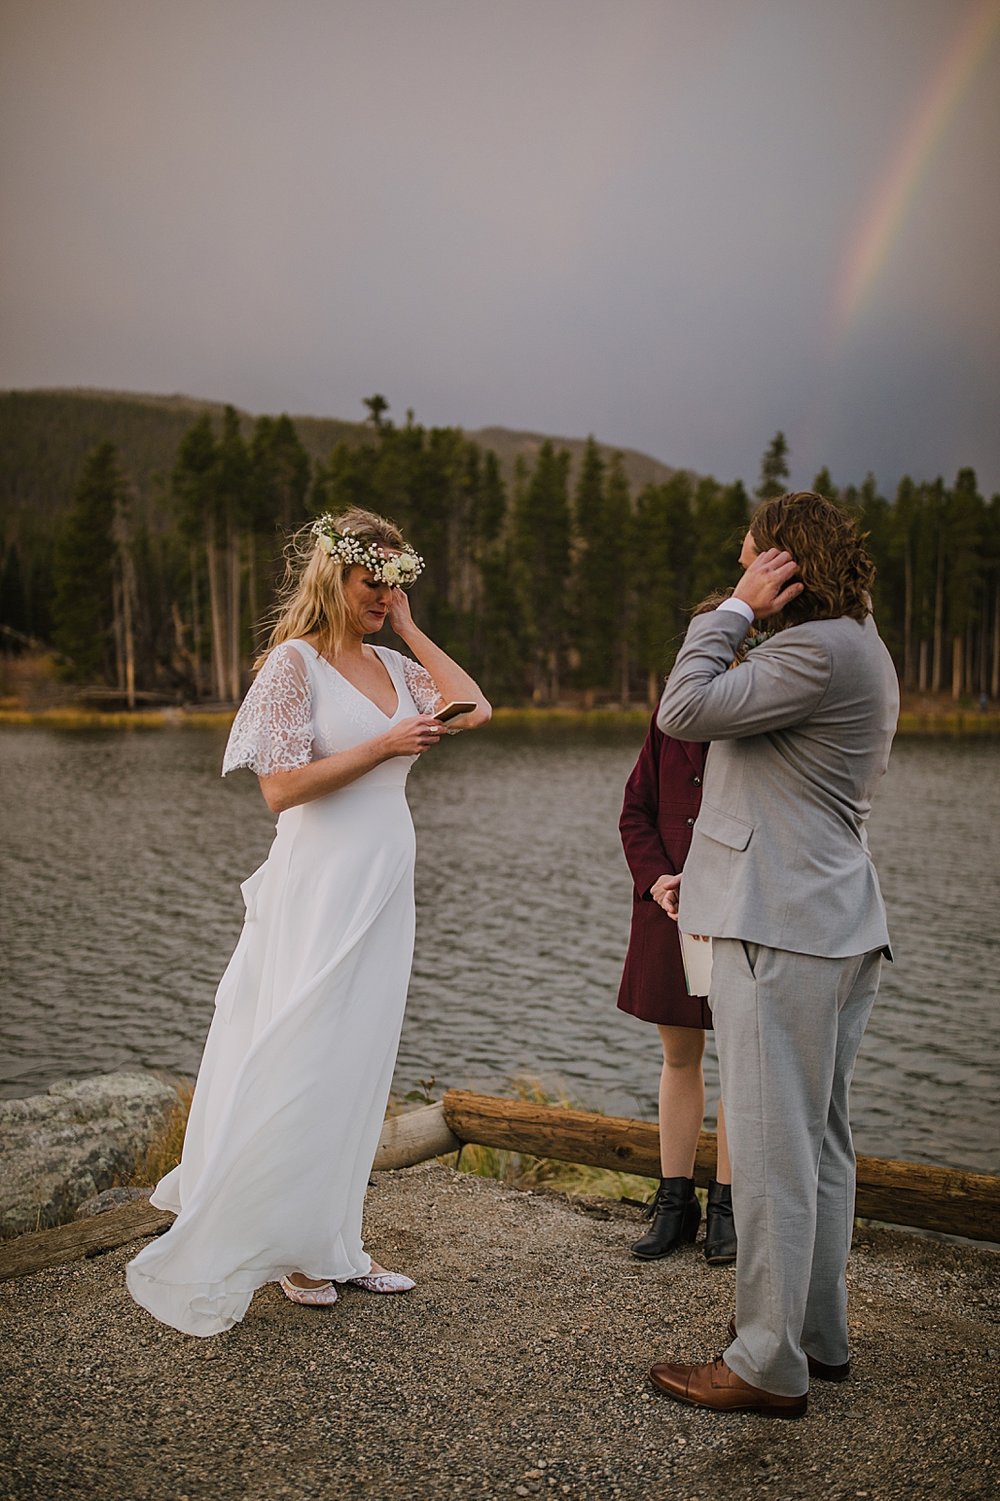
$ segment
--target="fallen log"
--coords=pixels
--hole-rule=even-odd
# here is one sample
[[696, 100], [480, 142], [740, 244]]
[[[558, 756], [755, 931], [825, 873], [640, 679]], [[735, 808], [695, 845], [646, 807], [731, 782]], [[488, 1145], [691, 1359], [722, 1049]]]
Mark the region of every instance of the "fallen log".
[[[460, 1141], [656, 1178], [660, 1177], [658, 1129], [654, 1123], [453, 1090], [446, 1092], [443, 1101], [445, 1121]], [[858, 1156], [856, 1215], [864, 1218], [1000, 1243], [1000, 1178], [932, 1166]], [[703, 1187], [713, 1175], [716, 1157], [714, 1133], [701, 1132], [697, 1150], [694, 1180]]]
[[153, 1208], [146, 1200], [136, 1202], [83, 1220], [24, 1234], [0, 1244], [0, 1281], [24, 1276], [44, 1269], [97, 1255], [133, 1241], [158, 1234], [172, 1222], [173, 1214]]
[[[442, 1102], [385, 1121], [373, 1169], [398, 1169], [458, 1150], [464, 1142], [659, 1178], [658, 1130], [654, 1123], [459, 1091], [447, 1091]], [[860, 1217], [1000, 1243], [1000, 1178], [859, 1155], [856, 1212]], [[174, 1217], [142, 1201], [80, 1221], [26, 1234], [0, 1244], [0, 1282], [93, 1256], [163, 1232]], [[715, 1135], [702, 1131], [698, 1144], [694, 1179], [705, 1187], [715, 1167]]]
[[446, 1123], [442, 1101], [427, 1106], [387, 1119], [383, 1126], [373, 1165], [374, 1170], [389, 1170], [407, 1167], [450, 1152], [457, 1152], [461, 1144]]

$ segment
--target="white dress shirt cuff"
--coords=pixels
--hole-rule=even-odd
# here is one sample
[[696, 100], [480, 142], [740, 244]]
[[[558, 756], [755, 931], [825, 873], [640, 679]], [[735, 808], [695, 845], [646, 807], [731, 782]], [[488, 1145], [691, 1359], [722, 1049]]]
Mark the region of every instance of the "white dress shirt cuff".
[[744, 601], [737, 598], [731, 597], [721, 601], [716, 608], [721, 611], [729, 611], [741, 614], [749, 625], [754, 622], [754, 613], [751, 607]]

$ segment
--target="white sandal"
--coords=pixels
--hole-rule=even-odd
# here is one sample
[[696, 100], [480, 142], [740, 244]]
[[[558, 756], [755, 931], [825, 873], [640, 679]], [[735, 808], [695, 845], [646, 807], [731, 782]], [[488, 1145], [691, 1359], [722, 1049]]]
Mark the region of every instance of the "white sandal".
[[286, 1297], [295, 1303], [306, 1306], [327, 1307], [334, 1305], [338, 1300], [338, 1292], [332, 1281], [313, 1287], [300, 1287], [292, 1283], [287, 1278], [281, 1277], [279, 1284]]
[[409, 1292], [416, 1287], [416, 1283], [410, 1278], [402, 1274], [384, 1271], [380, 1273], [345, 1279], [348, 1284], [359, 1287], [368, 1292], [379, 1294], [393, 1294]]

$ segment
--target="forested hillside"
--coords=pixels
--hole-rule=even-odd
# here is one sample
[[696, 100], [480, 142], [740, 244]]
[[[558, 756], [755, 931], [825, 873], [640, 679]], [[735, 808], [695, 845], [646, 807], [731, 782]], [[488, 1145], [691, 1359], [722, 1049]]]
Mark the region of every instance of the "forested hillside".
[[[68, 681], [106, 684], [131, 702], [144, 689], [186, 701], [235, 701], [244, 690], [281, 563], [282, 537], [313, 514], [354, 501], [394, 517], [427, 561], [413, 606], [432, 634], [466, 663], [496, 702], [640, 702], [653, 700], [696, 600], [732, 582], [734, 559], [753, 504], [744, 487], [668, 468], [641, 454], [614, 452], [598, 443], [489, 429], [477, 434], [395, 420], [382, 396], [368, 397], [366, 422], [258, 417], [188, 398], [63, 391], [0, 395], [0, 634], [5, 652], [52, 648]], [[983, 498], [971, 469], [953, 479], [903, 480], [893, 498], [880, 495], [874, 478], [838, 489], [824, 470], [813, 485], [858, 512], [879, 568], [876, 612], [906, 688], [997, 697], [1000, 680], [1000, 497]], [[777, 494], [787, 483], [787, 448], [779, 433], [764, 454], [756, 495]]]

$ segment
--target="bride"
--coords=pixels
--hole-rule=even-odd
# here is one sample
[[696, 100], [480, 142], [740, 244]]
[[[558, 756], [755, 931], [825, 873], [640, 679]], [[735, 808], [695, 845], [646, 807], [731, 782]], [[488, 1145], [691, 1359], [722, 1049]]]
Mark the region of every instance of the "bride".
[[[405, 797], [406, 776], [417, 756], [438, 743], [445, 726], [432, 715], [450, 700], [474, 705], [452, 724], [472, 728], [488, 721], [491, 709], [475, 682], [415, 625], [405, 591], [423, 565], [393, 523], [361, 509], [319, 519], [299, 535], [283, 601], [261, 668], [233, 724], [222, 773], [244, 766], [255, 771], [278, 828], [266, 863], [242, 885], [247, 912], [241, 937], [220, 985], [190, 1113], [181, 1164], [159, 1182], [150, 1202], [178, 1216], [167, 1233], [144, 1248], [126, 1270], [130, 1295], [159, 1320], [191, 1335], [211, 1336], [242, 1320], [255, 1289], [275, 1279], [292, 1301], [327, 1307], [337, 1300], [337, 1283], [352, 1282], [374, 1292], [407, 1292], [414, 1283], [375, 1264], [362, 1245], [362, 1210], [394, 1067], [412, 959], [414, 833]], [[364, 641], [388, 620], [418, 660]]]

